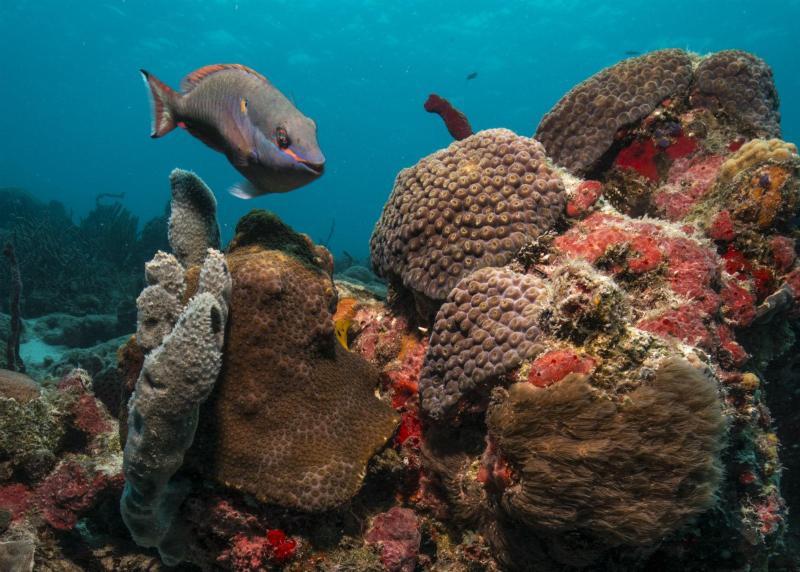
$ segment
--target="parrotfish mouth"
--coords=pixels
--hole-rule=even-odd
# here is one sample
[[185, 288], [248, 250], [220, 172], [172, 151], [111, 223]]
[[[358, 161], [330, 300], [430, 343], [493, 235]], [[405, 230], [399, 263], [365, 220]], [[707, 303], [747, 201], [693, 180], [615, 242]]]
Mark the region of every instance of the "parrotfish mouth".
[[301, 162], [300, 163], [302, 167], [303, 167], [312, 173], [316, 176], [322, 175], [324, 171], [324, 163], [315, 164], [308, 162]]
[[324, 162], [319, 163], [315, 163], [307, 160], [302, 157], [291, 149], [287, 148], [285, 149], [281, 149], [281, 151], [289, 156], [298, 164], [315, 175], [318, 176], [322, 175], [324, 168]]

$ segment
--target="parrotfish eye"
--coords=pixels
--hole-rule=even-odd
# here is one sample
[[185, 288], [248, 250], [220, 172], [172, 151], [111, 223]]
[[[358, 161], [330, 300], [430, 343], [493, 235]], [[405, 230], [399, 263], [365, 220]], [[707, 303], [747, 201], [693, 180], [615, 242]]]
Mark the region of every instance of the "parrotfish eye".
[[280, 149], [284, 149], [288, 148], [291, 144], [287, 131], [284, 127], [278, 127], [276, 130], [276, 140], [278, 145]]

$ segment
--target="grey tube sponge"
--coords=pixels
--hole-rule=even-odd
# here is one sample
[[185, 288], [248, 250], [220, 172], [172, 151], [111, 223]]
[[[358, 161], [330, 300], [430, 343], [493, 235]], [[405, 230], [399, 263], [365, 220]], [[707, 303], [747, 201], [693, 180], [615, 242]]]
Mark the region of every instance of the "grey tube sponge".
[[220, 231], [216, 216], [216, 200], [213, 193], [203, 181], [192, 172], [174, 168], [170, 175], [170, 182], [172, 190], [171, 212], [168, 227], [168, 236], [171, 249], [182, 265], [187, 268], [203, 263], [208, 248], [220, 249]]
[[166, 291], [179, 298], [183, 295], [185, 289], [184, 268], [173, 255], [159, 250], [155, 255], [153, 259], [145, 264], [145, 277], [148, 285], [152, 286], [157, 285], [163, 286]]
[[182, 310], [181, 298], [185, 290], [184, 269], [173, 255], [158, 251], [152, 260], [145, 264], [145, 275], [148, 286], [142, 291], [137, 299], [138, 316], [136, 338], [139, 345], [146, 351], [152, 350], [161, 344], [162, 340], [173, 328]]
[[[231, 283], [230, 275], [221, 252], [209, 249], [201, 274], [198, 292], [183, 309], [174, 326], [157, 347], [147, 354], [132, 397], [129, 403], [128, 436], [124, 451], [123, 466], [126, 482], [120, 505], [123, 519], [136, 542], [144, 547], [157, 547], [164, 562], [169, 565], [177, 564], [183, 557], [180, 523], [175, 522], [174, 516], [183, 497], [184, 487], [172, 478], [183, 463], [184, 455], [194, 439], [200, 405], [205, 401], [212, 390], [222, 364], [222, 351]], [[169, 284], [154, 284], [145, 289], [140, 297], [164, 300], [166, 295], [175, 296], [168, 290]]]

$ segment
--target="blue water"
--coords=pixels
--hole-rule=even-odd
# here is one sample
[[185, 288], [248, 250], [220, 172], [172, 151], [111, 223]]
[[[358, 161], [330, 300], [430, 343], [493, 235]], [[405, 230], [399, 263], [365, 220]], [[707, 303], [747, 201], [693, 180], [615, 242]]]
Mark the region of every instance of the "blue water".
[[[3, 1], [0, 7], [0, 186], [24, 186], [43, 199], [59, 199], [79, 217], [93, 208], [97, 193], [125, 192], [124, 204], [143, 221], [162, 212], [169, 195], [167, 175], [176, 166], [197, 171], [216, 192], [224, 237], [229, 237], [237, 219], [254, 206], [274, 210], [298, 230], [323, 240], [336, 220], [330, 249], [362, 256], [368, 254], [368, 239], [398, 170], [452, 141], [438, 117], [426, 113], [421, 106], [430, 92], [440, 93], [466, 113], [475, 129], [503, 126], [530, 136], [543, 115], [570, 87], [628, 54], [675, 46], [703, 53], [729, 48], [750, 50], [772, 66], [782, 102], [784, 140], [800, 140], [800, 41], [794, 31], [800, 18], [800, 1], [753, 1], [586, 2], [577, 0], [392, 2], [343, 0], [91, 1]], [[137, 69], [144, 68], [175, 88], [185, 74], [208, 63], [241, 62], [263, 73], [319, 125], [320, 143], [328, 159], [326, 175], [311, 185], [285, 195], [269, 195], [245, 202], [225, 192], [241, 178], [223, 157], [182, 131], [151, 141], [148, 98]]]

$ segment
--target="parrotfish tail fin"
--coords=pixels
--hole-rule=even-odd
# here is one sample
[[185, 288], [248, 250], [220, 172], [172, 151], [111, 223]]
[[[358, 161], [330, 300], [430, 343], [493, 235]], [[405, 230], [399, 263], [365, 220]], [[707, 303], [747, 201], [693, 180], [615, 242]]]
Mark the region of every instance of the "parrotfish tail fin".
[[230, 194], [238, 198], [247, 200], [252, 198], [261, 194], [254, 186], [247, 181], [241, 181], [228, 189]]
[[150, 74], [146, 71], [142, 69], [140, 71], [147, 86], [150, 94], [153, 115], [151, 137], [156, 138], [161, 137], [175, 128], [177, 124], [173, 111], [175, 102], [180, 95], [174, 90]]

